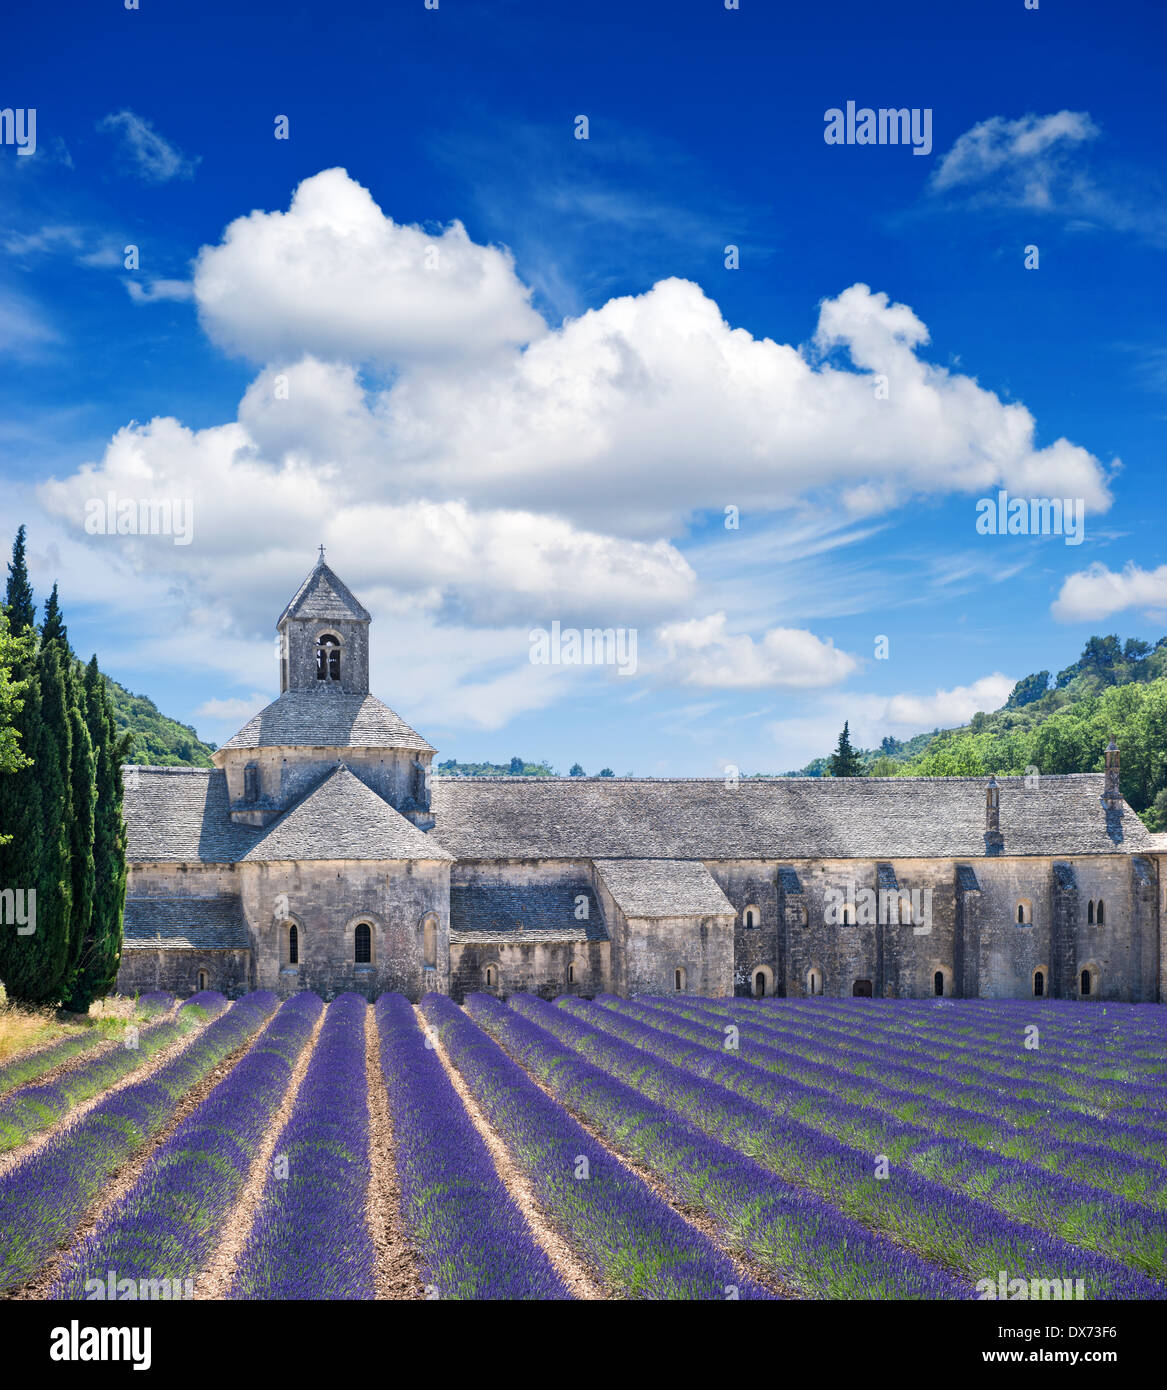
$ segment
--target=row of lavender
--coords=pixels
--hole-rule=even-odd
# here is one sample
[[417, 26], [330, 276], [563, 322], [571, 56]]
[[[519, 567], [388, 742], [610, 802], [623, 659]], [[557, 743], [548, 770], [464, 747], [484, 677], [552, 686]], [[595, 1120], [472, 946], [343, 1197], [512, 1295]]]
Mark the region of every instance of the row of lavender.
[[[1113, 1114], [1132, 1111], [1131, 1118], [1167, 1120], [1165, 1037], [1162, 1026], [1109, 1017], [1113, 1006], [1090, 1009], [1087, 1018], [1046, 1011], [1026, 1001], [1010, 1001], [1014, 1007], [988, 1010], [974, 1002], [972, 1012], [984, 1022], [983, 1033], [968, 1036], [965, 1008], [942, 1002], [927, 1008], [907, 1007], [899, 1016], [876, 1010], [868, 1020], [841, 1001], [827, 1001], [823, 1008], [797, 1004], [739, 1005], [781, 1015], [787, 1023], [827, 1030], [844, 1045], [871, 1059], [865, 1050], [871, 1038], [885, 1037], [901, 1044], [908, 1034], [927, 1046], [920, 1059], [944, 1064], [945, 1078], [978, 1083], [991, 1076], [1022, 1084], [1014, 1088], [1019, 1097], [1058, 1098], [1063, 1105]], [[961, 1018], [959, 1031], [949, 1024]]]
[[784, 1050], [781, 1046], [752, 1046], [747, 1054], [725, 1047], [727, 1039], [718, 1024], [692, 1024], [685, 1017], [695, 1011], [607, 999], [604, 1010], [589, 1016], [601, 1027], [609, 1027], [627, 1039], [630, 1030], [624, 1019], [634, 1020], [632, 1040], [672, 1061], [679, 1045], [693, 1043], [686, 1062], [690, 1069], [777, 1112], [795, 1115], [806, 1125], [856, 1146], [986, 1203], [1008, 1215], [1161, 1278], [1167, 1276], [1167, 1216], [1102, 1191], [1085, 1183], [962, 1141], [950, 1139], [922, 1125], [897, 1118], [897, 1094], [875, 1081], [868, 1081], [862, 1101], [841, 1100], [829, 1084], [830, 1068], [822, 1068], [824, 1084], [810, 1087], [774, 1073], [781, 1070]]
[[581, 1126], [449, 998], [430, 993], [421, 1006], [476, 1103], [522, 1173], [540, 1207], [582, 1265], [609, 1296], [642, 1299], [764, 1299], [773, 1296], [766, 1288], [740, 1272], [724, 1253]]
[[244, 1057], [152, 1156], [133, 1187], [104, 1216], [98, 1228], [72, 1252], [49, 1297], [71, 1299], [85, 1297], [88, 1285], [166, 1281], [171, 1288], [193, 1282], [212, 1256], [265, 1135], [287, 1091], [296, 1062], [311, 1037], [324, 1005], [316, 995], [304, 992], [287, 1001]]
[[[1146, 1159], [1156, 1165], [1167, 1144], [1167, 1134], [1152, 1112], [1141, 1112], [1141, 1119], [1105, 1118], [1098, 1112], [1070, 1106], [1047, 1094], [1042, 1099], [1024, 1098], [1006, 1078], [990, 1076], [978, 1082], [961, 1082], [947, 1075], [945, 1058], [935, 1056], [934, 1045], [915, 1036], [872, 1034], [880, 1052], [873, 1059], [870, 1039], [864, 1048], [854, 1041], [841, 1048], [832, 1026], [804, 1013], [794, 1017], [784, 1011], [705, 1000], [665, 998], [639, 1001], [720, 1028], [733, 1024], [751, 1052], [755, 1039], [771, 1046], [758, 1054], [759, 1062], [808, 1085], [846, 1086], [848, 1097], [861, 1101], [874, 1082], [894, 1090], [897, 1114], [927, 1116], [926, 1123], [945, 1132], [1056, 1169], [1062, 1158], [1051, 1154], [1050, 1137], [1066, 1146], [1099, 1145], [1120, 1155]], [[1157, 1205], [1160, 1182], [1152, 1181], [1146, 1189], [1149, 1201]], [[1107, 1164], [1098, 1164], [1097, 1171], [1106, 1173]]]
[[[72, 1034], [48, 1046], [18, 1055], [0, 1067], [0, 1096], [6, 1095], [17, 1087], [33, 1082], [65, 1063], [110, 1041], [112, 1036], [101, 1028], [91, 1027], [85, 1031]], [[144, 1021], [170, 1009], [175, 1002], [174, 996], [158, 992], [143, 996], [137, 1001], [136, 1016]]]
[[[0, 1104], [0, 1153], [7, 1152], [24, 1144], [37, 1133], [56, 1124], [81, 1103], [108, 1089], [144, 1065], [150, 1058], [198, 1028], [226, 1006], [225, 998], [213, 991], [194, 995], [181, 1007], [175, 1017], [128, 1032], [122, 1044], [89, 1060], [86, 1064], [66, 1072], [54, 1082], [24, 1086], [8, 1095]], [[66, 1052], [55, 1064], [68, 1060], [73, 1053]]]
[[817, 1102], [812, 1096], [788, 1111], [774, 1103], [782, 1088], [762, 1104], [725, 1083], [736, 1071], [727, 1058], [617, 1013], [621, 1000], [609, 1008], [569, 999], [553, 1010], [522, 995], [510, 1000], [515, 1011], [531, 1016], [592, 1063], [798, 1187], [811, 1190], [838, 1210], [974, 1284], [1003, 1270], [1024, 1278], [1083, 1278], [1093, 1297], [1145, 1298], [1167, 1296], [1166, 1288], [1116, 1260], [1097, 1255], [1001, 1213], [985, 1202], [918, 1174], [901, 1164], [882, 1165], [877, 1154], [814, 1127], [808, 1120]]
[[35, 1278], [56, 1251], [66, 1245], [106, 1184], [169, 1121], [184, 1097], [227, 1057], [250, 1040], [277, 1005], [274, 994], [257, 991], [228, 1008], [222, 996], [196, 996], [206, 1008], [216, 1003], [225, 1010], [172, 1059], [147, 1078], [117, 1091], [0, 1177], [0, 1293]]
[[421, 1278], [427, 1297], [446, 1299], [565, 1299], [569, 1292], [499, 1176], [487, 1146], [472, 1121], [437, 1052], [432, 1035], [423, 1034], [409, 1002], [399, 994], [382, 995], [375, 1010], [379, 1038], [381, 1069], [393, 1128], [402, 1218], [419, 1252]]
[[287, 1124], [276, 1140], [273, 1160], [253, 1226], [242, 1251], [229, 1294], [232, 1299], [372, 1299], [375, 1294], [375, 1251], [367, 1220], [370, 1157], [365, 1034], [366, 1000], [348, 992], [329, 1004], [312, 1058], [299, 1089]]
[[721, 1243], [753, 1262], [774, 1285], [801, 1297], [886, 1299], [967, 1297], [970, 1290], [955, 1279], [845, 1217], [806, 1190], [789, 1182], [682, 1118], [664, 1102], [654, 1100], [583, 1059], [555, 1036], [564, 1017], [548, 1003], [527, 998], [517, 1001], [521, 1014], [489, 997], [469, 995], [466, 1010], [568, 1108], [599, 1132], [619, 1153], [651, 1174], [679, 1205], [701, 1212], [712, 1224]]

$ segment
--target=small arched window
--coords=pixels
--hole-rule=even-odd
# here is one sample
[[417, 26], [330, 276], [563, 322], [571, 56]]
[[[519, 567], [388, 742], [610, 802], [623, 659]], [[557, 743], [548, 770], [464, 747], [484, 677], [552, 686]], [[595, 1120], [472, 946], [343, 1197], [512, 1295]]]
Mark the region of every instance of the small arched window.
[[1090, 995], [1092, 990], [1092, 978], [1091, 973], [1088, 969], [1084, 969], [1081, 973], [1080, 980], [1080, 992], [1081, 996], [1085, 997]]
[[1034, 971], [1033, 982], [1033, 993], [1035, 997], [1044, 997], [1044, 972], [1040, 970]]
[[1087, 919], [1088, 925], [1094, 925], [1095, 919], [1095, 907], [1094, 900], [1090, 900], [1088, 906], [1088, 912]]
[[1105, 924], [1104, 908], [1104, 904], [1103, 900], [1099, 899], [1097, 904], [1096, 915], [1096, 924], [1100, 926]]
[[841, 921], [843, 925], [848, 925], [852, 924], [851, 909], [849, 906], [844, 906], [842, 910]]
[[569, 964], [567, 971], [567, 982], [570, 984], [574, 983], [575, 979], [574, 964]]
[[200, 992], [206, 991], [209, 987], [209, 977], [208, 972], [204, 970], [197, 971], [196, 983], [197, 991]]
[[298, 965], [298, 926], [294, 923], [290, 923], [288, 929], [288, 961], [289, 965]]
[[371, 928], [367, 923], [361, 922], [356, 925], [354, 933], [354, 963], [359, 964], [370, 964], [372, 955], [372, 941]]
[[317, 649], [317, 680], [340, 681], [340, 648], [339, 639], [331, 633], [324, 633], [318, 638]]
[[1016, 923], [1019, 925], [1027, 925], [1032, 923], [1032, 907], [1029, 900], [1021, 900], [1017, 902], [1016, 915]]
[[822, 975], [820, 971], [812, 968], [807, 975], [807, 992], [809, 996], [817, 996], [822, 994]]
[[744, 916], [744, 925], [746, 929], [754, 929], [758, 927], [760, 922], [760, 914], [757, 908], [753, 906], [749, 906], [745, 909]]
[[942, 971], [936, 971], [934, 974], [934, 995], [941, 998], [944, 994], [944, 975]]
[[766, 996], [766, 976], [764, 971], [760, 970], [755, 973], [753, 995], [757, 998], [761, 998]]
[[686, 971], [681, 967], [676, 967], [674, 973], [674, 987], [675, 991], [683, 991], [685, 987]]
[[486, 987], [492, 989], [496, 987], [497, 983], [497, 968], [493, 965], [488, 965], [485, 970], [485, 983]]

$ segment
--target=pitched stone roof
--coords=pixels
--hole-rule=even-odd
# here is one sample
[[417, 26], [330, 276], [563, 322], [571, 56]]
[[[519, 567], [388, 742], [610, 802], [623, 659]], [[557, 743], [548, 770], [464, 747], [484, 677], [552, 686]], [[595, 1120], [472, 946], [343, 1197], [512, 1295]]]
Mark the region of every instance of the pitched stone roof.
[[[582, 879], [548, 884], [524, 883], [450, 885], [450, 920], [451, 940], [496, 939], [505, 934], [517, 941], [606, 939], [606, 931], [602, 912], [590, 883]], [[576, 916], [577, 902], [581, 895], [587, 904], [587, 916], [581, 919]]]
[[313, 620], [349, 620], [372, 621], [369, 614], [346, 586], [321, 558], [301, 585], [279, 618], [277, 626], [289, 617]]
[[288, 690], [256, 715], [235, 735], [223, 745], [221, 749], [248, 749], [265, 747], [398, 748], [433, 753], [434, 749], [392, 710], [371, 694], [346, 694], [334, 687], [316, 690]]
[[452, 856], [434, 839], [421, 832], [341, 763], [319, 786], [263, 831], [257, 842], [242, 857], [244, 862], [335, 860], [451, 860]]
[[[985, 858], [985, 778], [752, 779], [727, 787], [723, 779], [433, 778], [432, 803], [441, 842], [459, 858], [809, 859]], [[1000, 778], [1000, 824], [1006, 857], [1146, 853], [1150, 834], [1128, 807], [1112, 835], [1102, 805], [1103, 773], [1042, 776], [1033, 788], [1022, 778]]]
[[208, 897], [174, 896], [161, 897], [131, 896], [126, 899], [123, 949], [249, 948], [251, 942], [239, 898], [231, 895], [216, 895]]
[[736, 913], [734, 909], [703, 863], [690, 861], [639, 859], [595, 860], [595, 867], [601, 879], [627, 918], [701, 917]]
[[262, 832], [258, 829], [233, 823], [230, 819], [225, 773], [218, 769], [202, 769], [134, 766], [125, 768], [124, 812], [127, 825], [127, 857], [130, 862], [195, 862], [236, 863], [254, 845]]

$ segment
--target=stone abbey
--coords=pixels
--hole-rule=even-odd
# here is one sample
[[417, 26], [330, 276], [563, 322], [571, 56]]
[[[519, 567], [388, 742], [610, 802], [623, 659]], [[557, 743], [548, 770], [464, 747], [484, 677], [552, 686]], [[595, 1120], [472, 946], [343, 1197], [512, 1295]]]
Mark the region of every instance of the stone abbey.
[[[253, 988], [403, 994], [531, 991], [545, 996], [685, 992], [703, 995], [1031, 997], [1142, 1001], [1167, 1000], [1167, 836], [1150, 835], [1119, 794], [1119, 752], [1111, 740], [1104, 773], [1023, 778], [666, 779], [450, 777], [430, 775], [435, 749], [369, 691], [369, 615], [321, 557], [278, 620], [282, 654], [279, 697], [213, 754], [214, 768], [128, 768], [125, 803], [130, 867], [119, 989], [243, 992]], [[872, 900], [893, 910], [862, 910]]]

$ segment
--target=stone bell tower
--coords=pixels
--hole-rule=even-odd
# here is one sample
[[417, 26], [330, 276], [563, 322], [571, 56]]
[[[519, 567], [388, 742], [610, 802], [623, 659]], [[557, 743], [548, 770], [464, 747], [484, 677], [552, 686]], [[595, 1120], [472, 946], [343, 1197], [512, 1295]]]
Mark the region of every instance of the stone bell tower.
[[281, 694], [292, 691], [340, 692], [347, 695], [369, 694], [368, 634], [371, 617], [346, 586], [325, 563], [323, 545], [316, 565], [282, 613], [277, 625], [280, 636]]

